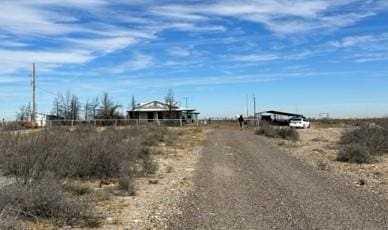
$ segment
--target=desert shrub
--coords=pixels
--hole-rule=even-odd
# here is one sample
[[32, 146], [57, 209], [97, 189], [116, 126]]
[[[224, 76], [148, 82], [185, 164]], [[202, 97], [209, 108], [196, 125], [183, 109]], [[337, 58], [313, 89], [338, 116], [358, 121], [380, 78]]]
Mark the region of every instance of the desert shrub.
[[343, 134], [339, 142], [340, 146], [339, 150], [337, 154], [337, 160], [342, 161], [357, 163], [367, 163], [371, 162], [374, 158], [376, 156], [386, 153], [388, 149], [388, 126], [383, 125], [379, 125], [375, 123], [364, 123], [358, 127], [350, 129]]
[[22, 122], [20, 121], [14, 121], [12, 122], [7, 122], [3, 124], [0, 124], [1, 126], [0, 125], [0, 130], [7, 131], [9, 131], [22, 130], [26, 128], [24, 127]]
[[296, 141], [299, 139], [299, 135], [297, 131], [293, 129], [287, 127], [285, 128], [278, 128], [271, 125], [269, 123], [263, 122], [260, 126], [255, 132], [258, 135], [262, 135], [273, 138], [280, 138], [289, 140]]
[[[151, 167], [152, 157], [150, 153], [142, 144], [148, 133], [147, 130], [133, 129], [116, 129], [108, 128], [101, 131], [88, 127], [84, 127], [70, 131], [67, 129], [56, 129], [44, 130], [26, 135], [24, 134], [5, 134], [0, 137], [0, 165], [5, 172], [23, 178], [25, 182], [30, 178], [40, 178], [49, 172], [60, 178], [69, 177], [87, 178], [92, 177], [97, 178], [118, 177], [130, 169], [130, 167], [148, 171]], [[162, 135], [156, 131], [157, 135]]]
[[0, 213], [0, 229], [5, 230], [13, 230], [28, 229], [28, 226], [16, 217], [12, 217], [3, 212], [4, 213]]
[[143, 145], [150, 146], [155, 146], [159, 143], [165, 141], [165, 137], [166, 137], [168, 132], [167, 127], [163, 126], [148, 125], [150, 126], [146, 126], [145, 129], [143, 140]]
[[87, 204], [79, 199], [69, 198], [65, 193], [61, 184], [51, 178], [46, 178], [38, 181], [32, 181], [28, 183], [20, 183], [20, 182], [11, 184], [4, 187], [0, 190], [0, 212], [4, 212], [7, 217], [20, 217], [29, 219], [40, 218], [52, 218], [57, 222], [63, 224], [68, 224], [73, 222], [79, 220], [89, 213]]
[[[61, 128], [45, 129], [27, 134], [15, 133], [0, 133], [0, 169], [6, 174], [15, 176], [16, 182], [0, 189], [0, 213], [6, 212], [7, 217], [19, 216], [26, 218], [52, 218], [66, 224], [70, 222], [82, 220], [89, 227], [99, 223], [89, 215], [85, 216], [88, 212], [88, 206], [81, 200], [85, 200], [84, 196], [91, 192], [89, 188], [76, 184], [61, 184], [60, 181], [66, 178], [94, 178], [103, 180], [109, 178], [119, 178], [119, 186], [125, 189], [129, 195], [135, 195], [135, 180], [136, 176], [153, 173], [159, 168], [153, 157], [153, 153], [149, 147], [143, 145], [146, 139], [152, 138], [159, 142], [168, 134], [166, 129], [159, 130], [155, 128], [127, 128], [123, 129], [105, 128], [96, 129], [92, 127], [85, 126], [76, 128]], [[0, 223], [0, 227], [8, 225], [10, 221], [6, 223]], [[69, 200], [70, 195], [75, 198]]]
[[68, 192], [74, 195], [78, 196], [82, 196], [87, 195], [92, 193], [92, 189], [88, 186], [80, 184], [80, 183], [75, 182], [73, 183], [68, 183], [64, 185], [64, 189]]
[[286, 128], [281, 128], [277, 129], [277, 134], [279, 137], [283, 139], [295, 141], [299, 140], [299, 133], [294, 129], [288, 128], [288, 127]]
[[336, 158], [337, 161], [362, 164], [363, 163], [369, 163], [373, 161], [373, 155], [371, 154], [369, 149], [364, 145], [360, 144], [349, 144], [342, 146], [338, 152]]
[[153, 159], [151, 150], [148, 148], [143, 148], [142, 151], [140, 151], [139, 157], [142, 161], [141, 168], [142, 166], [141, 171], [146, 174], [153, 174], [157, 171], [158, 167], [158, 166], [157, 162]]
[[273, 138], [277, 137], [276, 128], [268, 123], [266, 122], [262, 122], [259, 128], [255, 131], [257, 135], [264, 135], [269, 137], [273, 137]]
[[128, 176], [124, 176], [120, 177], [118, 181], [119, 189], [126, 191], [129, 195], [134, 196], [136, 194], [136, 190], [135, 181], [133, 177], [129, 175]]

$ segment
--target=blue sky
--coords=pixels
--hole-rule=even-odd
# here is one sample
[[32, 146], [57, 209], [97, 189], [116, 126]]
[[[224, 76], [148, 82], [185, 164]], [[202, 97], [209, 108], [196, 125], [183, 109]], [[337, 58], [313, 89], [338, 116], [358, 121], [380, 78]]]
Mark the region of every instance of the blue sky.
[[133, 94], [139, 102], [155, 99], [163, 99], [170, 87], [174, 90], [176, 99], [184, 104], [184, 97], [188, 97], [189, 106], [196, 107], [203, 116], [233, 116], [239, 113], [246, 113], [246, 95], [249, 97], [250, 112], [253, 112], [252, 95], [257, 97], [257, 111], [273, 109], [303, 113], [309, 116], [317, 117], [319, 113], [329, 113], [334, 117], [367, 117], [388, 115], [388, 0], [244, 0], [240, 1], [224, 0], [199, 1], [123, 0], [1, 0], [0, 17], [0, 118], [13, 119], [19, 106], [30, 102], [30, 75], [32, 62], [37, 62], [38, 92], [38, 112], [50, 112], [54, 94], [69, 91], [79, 96], [82, 102], [108, 91], [125, 109], [130, 103]]

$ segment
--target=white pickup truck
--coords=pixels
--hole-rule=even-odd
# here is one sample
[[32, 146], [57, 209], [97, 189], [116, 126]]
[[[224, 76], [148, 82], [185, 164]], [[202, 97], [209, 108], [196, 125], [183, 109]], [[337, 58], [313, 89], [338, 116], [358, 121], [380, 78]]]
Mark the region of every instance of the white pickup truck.
[[300, 117], [296, 117], [289, 120], [289, 127], [294, 128], [310, 128], [311, 124], [310, 123], [306, 118]]

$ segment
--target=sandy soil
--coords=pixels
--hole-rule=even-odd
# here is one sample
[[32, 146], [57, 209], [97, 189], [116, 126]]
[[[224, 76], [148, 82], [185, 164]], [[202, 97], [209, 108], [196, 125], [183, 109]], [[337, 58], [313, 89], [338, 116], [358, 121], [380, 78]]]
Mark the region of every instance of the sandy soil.
[[313, 128], [304, 130], [298, 130], [301, 140], [295, 143], [281, 140], [272, 140], [275, 142], [285, 150], [294, 156], [302, 160], [306, 163], [313, 166], [319, 170], [328, 170], [338, 174], [344, 174], [351, 177], [356, 185], [365, 185], [376, 193], [384, 193], [388, 198], [388, 155], [381, 157], [374, 164], [354, 164], [339, 162], [335, 160], [338, 147], [338, 142], [342, 133], [347, 129], [343, 127], [339, 128]]
[[100, 229], [165, 229], [168, 217], [174, 215], [180, 211], [177, 206], [180, 201], [193, 187], [193, 171], [197, 163], [199, 154], [201, 150], [201, 144], [204, 142], [205, 134], [202, 129], [192, 128], [188, 128], [184, 130], [177, 130], [179, 133], [177, 142], [171, 146], [165, 145], [161, 145], [158, 147], [163, 153], [155, 156], [159, 164], [159, 169], [156, 174], [148, 177], [137, 179], [136, 186], [136, 196], [121, 196], [115, 195], [104, 201], [98, 203], [97, 210], [102, 211], [105, 219], [103, 225]]

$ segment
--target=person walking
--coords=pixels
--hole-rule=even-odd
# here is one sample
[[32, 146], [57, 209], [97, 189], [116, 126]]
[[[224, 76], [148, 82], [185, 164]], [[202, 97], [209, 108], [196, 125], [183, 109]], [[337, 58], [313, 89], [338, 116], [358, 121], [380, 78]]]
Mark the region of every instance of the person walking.
[[240, 128], [240, 130], [243, 130], [244, 122], [244, 120], [243, 115], [240, 115], [238, 119], [239, 124]]

